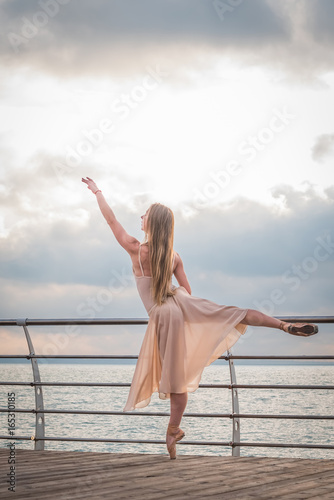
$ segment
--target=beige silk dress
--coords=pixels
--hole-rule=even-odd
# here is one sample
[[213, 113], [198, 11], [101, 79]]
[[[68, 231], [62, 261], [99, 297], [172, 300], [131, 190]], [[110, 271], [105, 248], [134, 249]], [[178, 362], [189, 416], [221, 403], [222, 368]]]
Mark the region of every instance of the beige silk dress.
[[158, 391], [160, 399], [169, 399], [171, 393], [193, 392], [198, 388], [203, 370], [225, 352], [232, 347], [246, 330], [247, 326], [240, 323], [246, 315], [247, 310], [233, 306], [219, 305], [211, 301], [190, 295], [185, 288], [172, 286], [176, 293], [170, 297], [160, 306], [154, 303], [151, 291], [152, 277], [144, 275], [139, 248], [139, 262], [142, 275], [138, 276], [134, 275], [139, 294], [149, 316], [148, 324], [138, 358], [127, 401], [123, 411], [128, 411], [145, 407], [150, 403], [152, 394]]

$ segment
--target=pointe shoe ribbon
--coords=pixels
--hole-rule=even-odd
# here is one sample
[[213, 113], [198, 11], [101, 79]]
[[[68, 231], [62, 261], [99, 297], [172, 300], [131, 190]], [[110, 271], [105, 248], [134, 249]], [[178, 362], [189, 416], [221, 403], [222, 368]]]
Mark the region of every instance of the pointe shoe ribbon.
[[291, 323], [283, 322], [281, 321], [279, 328], [284, 331], [291, 334], [299, 336], [309, 336], [318, 333], [318, 326], [313, 324], [305, 323]]
[[[169, 425], [168, 425], [166, 437], [166, 441], [167, 449], [169, 453], [170, 457], [170, 459], [176, 459], [176, 442], [180, 441], [185, 435], [184, 431], [177, 426]], [[167, 436], [169, 436], [174, 437], [172, 441], [168, 446], [167, 442]]]

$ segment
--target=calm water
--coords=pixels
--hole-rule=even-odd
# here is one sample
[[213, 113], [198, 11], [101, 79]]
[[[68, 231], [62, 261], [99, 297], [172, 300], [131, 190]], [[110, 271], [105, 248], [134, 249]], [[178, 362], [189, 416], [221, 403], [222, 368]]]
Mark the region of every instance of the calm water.
[[[125, 438], [130, 439], [164, 439], [168, 417], [144, 417], [125, 414], [120, 416], [60, 415], [45, 414], [46, 436]], [[240, 413], [332, 415], [334, 406], [334, 390], [295, 390], [239, 389]], [[241, 419], [241, 442], [308, 443], [333, 444], [334, 422], [330, 420], [316, 420], [312, 421], [271, 419]], [[63, 387], [43, 387], [44, 409], [111, 410], [123, 411], [129, 388]], [[334, 385], [334, 366], [306, 365], [295, 366], [285, 365], [236, 365], [237, 383]], [[40, 370], [42, 382], [130, 382], [136, 365], [42, 364]], [[229, 418], [185, 418], [181, 421], [187, 440], [232, 441], [232, 424]], [[111, 452], [167, 453], [164, 445], [117, 443], [87, 443], [46, 441], [46, 449]], [[231, 413], [231, 395], [228, 389], [199, 389], [190, 395], [186, 412], [211, 413]], [[313, 458], [334, 458], [334, 450], [262, 448], [246, 447], [241, 449], [241, 456], [271, 456]], [[7, 407], [7, 392], [15, 391], [17, 408], [33, 409], [35, 405], [33, 388], [18, 386], [1, 386], [0, 407]], [[32, 381], [31, 364], [22, 364], [0, 364], [0, 381]], [[213, 364], [204, 370], [201, 383], [229, 383], [228, 364]], [[231, 455], [231, 447], [185, 446], [179, 445], [178, 454], [219, 455]], [[34, 415], [16, 412], [16, 435], [30, 436], [34, 434]], [[144, 411], [169, 411], [169, 401], [160, 400], [155, 393], [150, 404]], [[1, 434], [7, 435], [7, 413], [0, 413]], [[18, 444], [20, 448], [33, 448], [33, 442], [25, 441]], [[7, 441], [0, 441], [0, 447], [6, 446]]]

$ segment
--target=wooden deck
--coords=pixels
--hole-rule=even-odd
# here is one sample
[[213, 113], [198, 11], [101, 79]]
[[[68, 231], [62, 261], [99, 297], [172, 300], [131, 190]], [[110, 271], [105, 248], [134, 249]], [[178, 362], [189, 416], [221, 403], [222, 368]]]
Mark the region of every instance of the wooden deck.
[[225, 499], [334, 499], [334, 460], [240, 457], [242, 458], [226, 457], [181, 455], [176, 460], [170, 461], [168, 455], [138, 454], [119, 454], [87, 452], [40, 451], [16, 449], [16, 481], [15, 494], [8, 491], [7, 475], [9, 471], [8, 459], [9, 455], [9, 448], [0, 448], [0, 498], [20, 500], [39, 499], [47, 500], [98, 499], [198, 499], [216, 498]]

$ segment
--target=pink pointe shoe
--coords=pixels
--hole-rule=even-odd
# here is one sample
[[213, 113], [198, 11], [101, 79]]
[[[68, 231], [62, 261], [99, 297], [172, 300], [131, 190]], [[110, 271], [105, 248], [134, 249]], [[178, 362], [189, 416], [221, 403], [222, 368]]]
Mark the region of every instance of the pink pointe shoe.
[[[176, 442], [180, 441], [185, 435], [184, 431], [177, 426], [174, 426], [169, 424], [167, 430], [166, 437], [166, 441], [167, 449], [169, 453], [170, 457], [170, 459], [176, 459]], [[168, 445], [167, 440], [168, 435], [169, 436], [173, 437], [173, 438], [172, 442]]]
[[281, 321], [279, 328], [284, 331], [291, 334], [299, 336], [309, 336], [318, 333], [318, 326], [313, 324], [305, 323], [291, 323], [283, 322]]

